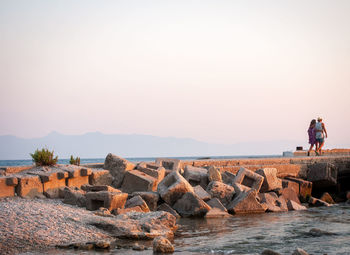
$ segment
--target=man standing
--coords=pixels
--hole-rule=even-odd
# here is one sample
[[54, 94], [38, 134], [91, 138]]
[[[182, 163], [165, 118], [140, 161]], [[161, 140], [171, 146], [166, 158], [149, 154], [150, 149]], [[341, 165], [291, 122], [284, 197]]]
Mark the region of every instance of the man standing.
[[324, 144], [324, 139], [328, 137], [326, 129], [321, 117], [318, 117], [317, 122], [315, 126], [316, 136], [316, 155], [321, 155], [322, 153], [322, 148]]

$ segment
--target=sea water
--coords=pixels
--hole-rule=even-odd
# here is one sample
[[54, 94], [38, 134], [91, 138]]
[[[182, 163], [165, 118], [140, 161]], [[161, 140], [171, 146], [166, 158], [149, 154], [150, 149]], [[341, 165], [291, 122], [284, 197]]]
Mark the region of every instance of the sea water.
[[[283, 254], [292, 254], [296, 248], [301, 248], [310, 254], [325, 254], [350, 255], [350, 205], [342, 203], [329, 207], [310, 208], [307, 210], [276, 213], [253, 214], [247, 215], [235, 215], [229, 218], [207, 219], [182, 218], [177, 221], [179, 227], [175, 234], [173, 242], [175, 247], [175, 254], [183, 255], [187, 254], [191, 255], [208, 254], [241, 254], [254, 255], [261, 254], [263, 250], [270, 249]], [[136, 242], [141, 245], [145, 245], [148, 250], [141, 251], [137, 251], [130, 249], [113, 249], [108, 252], [83, 251], [67, 250], [48, 250], [42, 254], [84, 254], [88, 255], [97, 254], [124, 254], [129, 255], [134, 254], [145, 255], [149, 255], [153, 254], [152, 245], [152, 241], [134, 241], [120, 240], [120, 244], [127, 244], [131, 246]], [[314, 237], [309, 231], [314, 228], [320, 229], [326, 233]], [[36, 254], [34, 253], [24, 253], [27, 254]]]

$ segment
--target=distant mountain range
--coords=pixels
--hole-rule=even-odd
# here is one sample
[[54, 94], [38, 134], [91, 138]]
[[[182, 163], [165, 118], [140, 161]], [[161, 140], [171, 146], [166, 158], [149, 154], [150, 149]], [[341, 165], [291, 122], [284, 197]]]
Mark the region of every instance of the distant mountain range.
[[159, 137], [148, 135], [139, 135], [135, 134], [129, 135], [122, 135], [118, 134], [110, 135], [104, 134], [97, 132], [80, 135], [66, 135], [55, 132], [53, 132], [48, 135], [41, 138], [28, 139], [20, 138], [13, 136], [0, 136], [0, 160], [23, 159], [30, 159], [29, 153], [33, 153], [36, 149], [40, 149], [44, 147], [54, 151], [60, 158], [68, 158], [72, 155], [84, 158], [103, 158], [110, 152], [123, 157], [164, 157], [187, 156], [228, 156], [251, 155], [281, 155], [283, 151], [295, 149], [296, 141], [280, 141], [248, 143], [239, 143], [230, 145], [220, 144], [213, 144], [199, 141], [187, 138], [163, 137]]

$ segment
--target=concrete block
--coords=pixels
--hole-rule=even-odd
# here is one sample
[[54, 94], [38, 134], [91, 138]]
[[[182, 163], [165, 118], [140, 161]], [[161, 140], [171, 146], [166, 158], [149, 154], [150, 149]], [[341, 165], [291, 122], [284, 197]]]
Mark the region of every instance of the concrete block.
[[264, 213], [265, 212], [267, 208], [258, 202], [257, 197], [257, 192], [254, 188], [250, 191], [245, 193], [241, 193], [240, 195], [236, 196], [234, 200], [226, 207], [229, 213], [240, 214], [262, 213]]
[[337, 180], [338, 170], [333, 164], [329, 163], [317, 163], [308, 166], [307, 180], [312, 182], [314, 187], [317, 188], [323, 188], [335, 186], [337, 184]]
[[315, 197], [310, 197], [308, 202], [310, 206], [316, 207], [325, 206], [327, 207], [332, 206], [332, 205], [320, 199], [314, 198]]
[[158, 185], [158, 187], [157, 191], [163, 200], [170, 205], [172, 205], [186, 193], [188, 192], [192, 192], [193, 194], [194, 190], [193, 187], [187, 181], [184, 177], [180, 175], [177, 171], [173, 171], [173, 172], [166, 176]]
[[296, 210], [305, 210], [308, 209], [304, 206], [299, 204], [292, 200], [287, 200], [287, 206], [289, 211]]
[[299, 183], [286, 179], [282, 179], [282, 189], [285, 188], [290, 188], [294, 190], [298, 195], [299, 197]]
[[92, 174], [92, 169], [88, 168], [82, 168], [80, 173], [82, 177], [83, 176], [88, 176]]
[[222, 182], [222, 177], [221, 173], [219, 169], [213, 166], [210, 166], [208, 170], [208, 176], [209, 182], [213, 181], [217, 181]]
[[112, 184], [113, 178], [109, 171], [110, 170], [98, 169], [92, 169], [92, 173], [89, 177], [89, 184], [94, 185], [106, 185], [111, 186]]
[[209, 219], [210, 218], [222, 218], [231, 217], [233, 216], [228, 213], [217, 208], [212, 208], [206, 213], [205, 218]]
[[143, 213], [143, 211], [140, 206], [134, 206], [136, 207], [124, 208], [118, 208], [114, 210], [113, 211], [112, 213], [116, 215], [126, 214], [127, 213], [132, 212], [136, 212]]
[[114, 179], [113, 184], [114, 187], [118, 188], [122, 185], [125, 173], [128, 171], [132, 170], [135, 168], [135, 164], [132, 163], [111, 153], [109, 153], [106, 158], [104, 164], [104, 169], [109, 170]]
[[31, 175], [21, 175], [19, 176], [18, 177], [19, 182], [16, 188], [16, 192], [18, 196], [23, 197], [35, 198], [36, 196], [43, 193], [43, 185], [39, 176]]
[[81, 189], [85, 191], [86, 192], [96, 192], [101, 191], [118, 192], [122, 192], [118, 189], [116, 189], [110, 186], [106, 185], [84, 185], [80, 187], [82, 188]]
[[225, 171], [221, 174], [222, 178], [222, 182], [226, 183], [224, 184], [232, 185], [232, 183], [233, 183], [236, 176], [236, 175], [228, 171]]
[[203, 217], [211, 208], [210, 206], [206, 204], [203, 200], [193, 193], [186, 193], [178, 200], [176, 202], [173, 207], [182, 217]]
[[15, 186], [13, 186], [7, 185], [7, 177], [0, 177], [0, 198], [5, 197], [11, 197], [15, 196]]
[[235, 183], [238, 183], [256, 190], [258, 193], [260, 189], [264, 180], [264, 177], [249, 170], [242, 167], [243, 168], [240, 168], [234, 180]]
[[[72, 205], [76, 205], [80, 207], [85, 207], [86, 205], [86, 198], [85, 196], [86, 192], [75, 187], [65, 187], [63, 190], [63, 203]], [[60, 195], [61, 197], [61, 194]]]
[[272, 192], [268, 192], [270, 193], [262, 193], [258, 194], [260, 201], [258, 202], [266, 204], [268, 213], [269, 212], [283, 212], [288, 211], [288, 210], [285, 199], [283, 197], [279, 198], [276, 193]]
[[328, 192], [325, 192], [325, 194], [324, 192], [320, 198], [320, 200], [321, 200], [327, 203], [331, 204], [335, 204], [335, 202], [332, 197]]
[[263, 192], [268, 192], [277, 189], [281, 189], [282, 187], [282, 180], [277, 177], [277, 169], [275, 168], [264, 168], [257, 170], [256, 173], [264, 177], [264, 179], [262, 185], [260, 189], [260, 192], [265, 193]]
[[301, 204], [301, 203], [297, 194], [294, 189], [290, 188], [286, 188], [282, 189], [282, 195], [281, 195], [286, 201], [291, 200], [299, 204]]
[[[155, 178], [157, 183], [157, 184], [164, 179], [165, 175], [165, 169], [164, 167], [160, 167], [158, 166], [155, 170], [152, 165], [146, 164], [142, 164], [137, 166], [137, 170]], [[145, 167], [147, 166], [152, 166], [150, 167]]]
[[155, 178], [137, 170], [126, 171], [124, 178], [121, 188], [122, 191], [125, 192], [130, 193], [138, 191], [155, 191], [157, 188], [157, 181]]
[[312, 182], [304, 180], [299, 178], [293, 177], [286, 177], [286, 179], [296, 183], [299, 185], [299, 192], [297, 192], [297, 193], [299, 197], [302, 202], [307, 202], [312, 193], [312, 189], [313, 185]]
[[233, 198], [235, 194], [235, 192], [234, 187], [231, 186], [223, 183], [221, 182], [214, 181], [209, 183], [207, 188], [206, 191], [214, 198], [218, 198], [222, 204], [226, 206], [226, 205], [230, 203]]
[[131, 194], [133, 195], [131, 196], [139, 196], [146, 202], [148, 206], [151, 211], [155, 211], [157, 210], [157, 206], [159, 199], [159, 194], [156, 192], [135, 192]]
[[204, 168], [190, 166], [186, 165], [184, 171], [183, 177], [193, 186], [197, 186], [198, 185], [202, 186], [202, 188], [206, 189], [208, 182], [208, 170]]
[[204, 190], [200, 185], [198, 185], [194, 187], [194, 193], [201, 199], [205, 201], [209, 200], [211, 199], [211, 195]]
[[150, 210], [147, 204], [141, 197], [142, 196], [137, 195], [127, 200], [124, 206], [126, 208], [140, 207], [143, 213], [144, 212], [150, 212]]
[[18, 179], [15, 177], [6, 177], [6, 185], [9, 186], [14, 186], [18, 185]]
[[227, 210], [223, 204], [222, 204], [218, 198], [214, 198], [210, 199], [210, 200], [206, 202], [210, 207], [215, 208], [216, 208], [222, 211], [227, 212]]
[[181, 167], [181, 161], [177, 159], [163, 158], [157, 158], [155, 162], [155, 164], [156, 164], [163, 167], [167, 170], [176, 171], [180, 171]]
[[232, 186], [233, 186], [235, 193], [236, 196], [240, 195], [241, 193], [245, 193], [251, 191], [249, 190], [253, 190], [252, 189], [244, 185], [242, 185], [238, 183], [236, 183], [234, 182]]
[[163, 211], [168, 212], [177, 218], [181, 218], [181, 216], [171, 207], [166, 203], [162, 203], [164, 204], [159, 205], [157, 209], [157, 211]]
[[71, 177], [66, 179], [66, 186], [71, 187], [75, 187], [79, 188], [83, 185], [89, 184], [89, 176], [79, 176], [75, 177]]
[[97, 210], [101, 207], [107, 208], [107, 209], [111, 211], [115, 209], [122, 208], [123, 208], [126, 202], [128, 195], [127, 193], [121, 193], [104, 191], [101, 191], [97, 192], [90, 192], [86, 193], [86, 206], [87, 210], [93, 210], [91, 211]]

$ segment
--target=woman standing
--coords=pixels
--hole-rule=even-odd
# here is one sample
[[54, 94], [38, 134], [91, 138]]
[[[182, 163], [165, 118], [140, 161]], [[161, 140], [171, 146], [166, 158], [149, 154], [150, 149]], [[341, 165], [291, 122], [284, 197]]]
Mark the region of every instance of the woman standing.
[[[316, 121], [317, 120], [313, 119], [310, 124], [309, 128], [307, 132], [308, 132], [310, 148], [309, 149], [307, 155], [310, 156], [310, 153], [313, 147], [316, 143], [316, 131], [315, 129]], [[315, 153], [316, 152], [317, 154], [317, 149], [318, 149], [316, 145]]]

